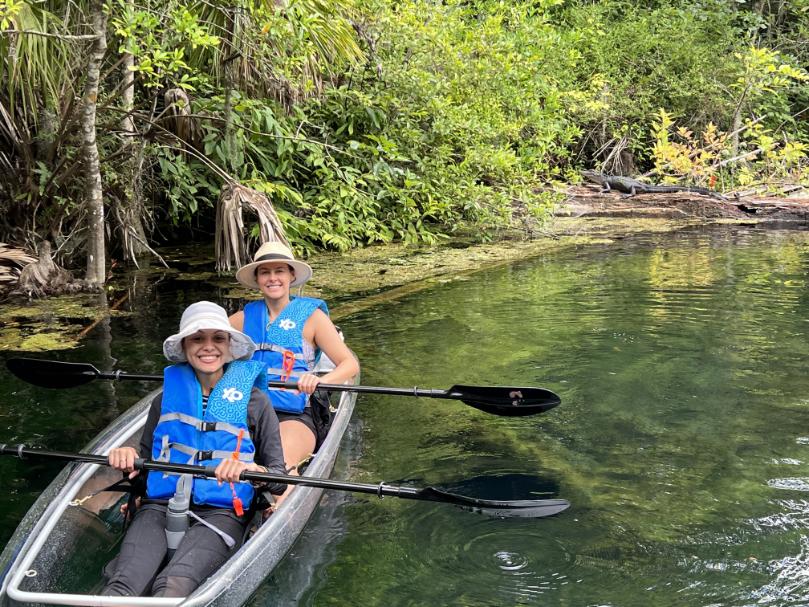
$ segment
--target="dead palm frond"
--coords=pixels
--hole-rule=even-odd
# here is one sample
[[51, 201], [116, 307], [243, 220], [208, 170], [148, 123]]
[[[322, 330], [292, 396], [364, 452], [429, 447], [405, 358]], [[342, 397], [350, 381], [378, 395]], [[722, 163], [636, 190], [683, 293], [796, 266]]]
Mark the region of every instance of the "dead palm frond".
[[173, 134], [186, 145], [193, 145], [201, 139], [201, 129], [195, 118], [191, 116], [191, 102], [187, 92], [180, 88], [173, 88], [165, 90], [164, 99], [165, 108], [162, 113], [161, 126]]
[[16, 248], [4, 243], [0, 243], [0, 285], [6, 285], [16, 283], [19, 278], [21, 269], [31, 263], [36, 262], [35, 258], [22, 249]]
[[289, 244], [280, 221], [271, 202], [265, 194], [235, 183], [229, 183], [223, 186], [217, 204], [217, 213], [215, 243], [217, 271], [224, 272], [242, 266], [248, 259], [248, 242], [251, 236], [245, 233], [245, 225], [243, 215], [243, 209], [251, 210], [257, 216], [260, 243], [280, 241], [289, 247]]

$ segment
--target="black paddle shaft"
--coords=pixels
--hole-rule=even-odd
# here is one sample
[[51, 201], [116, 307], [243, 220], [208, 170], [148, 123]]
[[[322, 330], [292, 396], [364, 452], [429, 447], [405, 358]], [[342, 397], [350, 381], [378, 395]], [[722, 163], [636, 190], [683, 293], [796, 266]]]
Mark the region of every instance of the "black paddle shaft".
[[[246, 481], [271, 482], [375, 495], [381, 498], [386, 496], [407, 499], [445, 503], [457, 506], [463, 509], [499, 518], [540, 518], [554, 515], [568, 508], [570, 503], [562, 499], [518, 500], [489, 500], [455, 494], [435, 487], [419, 488], [389, 485], [382, 482], [378, 484], [354, 483], [326, 479], [255, 472], [242, 472], [240, 479]], [[27, 448], [23, 445], [12, 445], [0, 444], [0, 454], [20, 457], [31, 456], [102, 465], [109, 465], [107, 457], [102, 455], [51, 451]], [[213, 468], [136, 459], [135, 469], [151, 470], [211, 478], [215, 476]]]
[[[332, 391], [344, 391], [457, 400], [487, 413], [502, 416], [526, 416], [542, 413], [559, 405], [562, 400], [553, 392], [544, 388], [532, 387], [455, 385], [448, 390], [433, 390], [414, 388], [383, 387], [320, 383], [319, 388]], [[121, 380], [160, 381], [163, 376], [155, 375], [129, 374], [119, 370], [105, 374], [89, 363], [76, 363], [26, 358], [13, 358], [6, 361], [7, 368], [16, 376], [35, 385], [52, 388], [68, 388], [83, 385], [97, 379]], [[297, 389], [296, 382], [269, 381], [269, 386], [275, 388]]]

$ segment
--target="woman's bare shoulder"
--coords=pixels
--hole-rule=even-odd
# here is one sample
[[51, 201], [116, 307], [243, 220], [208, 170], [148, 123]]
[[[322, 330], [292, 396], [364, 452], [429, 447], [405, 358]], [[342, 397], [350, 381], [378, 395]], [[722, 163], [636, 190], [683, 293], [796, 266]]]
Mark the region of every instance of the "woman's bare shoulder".
[[232, 326], [239, 331], [243, 331], [244, 321], [244, 311], [240, 310], [229, 317], [229, 321]]

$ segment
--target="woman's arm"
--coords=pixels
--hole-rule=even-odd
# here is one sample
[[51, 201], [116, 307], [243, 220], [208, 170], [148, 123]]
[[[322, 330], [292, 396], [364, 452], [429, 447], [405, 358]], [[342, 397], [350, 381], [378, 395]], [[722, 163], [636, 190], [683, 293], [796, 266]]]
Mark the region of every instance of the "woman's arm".
[[108, 455], [108, 461], [110, 466], [116, 469], [126, 472], [130, 472], [130, 479], [139, 473], [134, 470], [134, 460], [139, 457], [150, 460], [151, 456], [154, 430], [159, 420], [162, 401], [162, 391], [153, 398], [145, 424], [142, 433], [139, 446], [139, 452], [131, 447], [121, 447], [112, 449]]
[[[304, 328], [304, 337], [326, 354], [335, 364], [335, 369], [319, 378], [319, 383], [342, 383], [356, 375], [359, 371], [359, 365], [349, 348], [345, 345], [332, 321], [322, 310], [318, 309], [310, 316]], [[311, 393], [316, 387], [312, 385], [312, 390], [307, 390], [309, 381], [305, 381], [304, 386], [299, 386], [304, 392]]]

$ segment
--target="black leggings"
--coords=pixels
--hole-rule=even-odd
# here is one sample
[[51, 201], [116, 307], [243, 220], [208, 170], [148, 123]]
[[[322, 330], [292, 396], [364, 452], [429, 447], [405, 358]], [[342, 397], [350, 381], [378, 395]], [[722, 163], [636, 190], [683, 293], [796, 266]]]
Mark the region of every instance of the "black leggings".
[[229, 535], [237, 542], [231, 550], [219, 535], [194, 519], [189, 519], [190, 526], [170, 561], [160, 570], [167, 553], [167, 546], [165, 533], [166, 505], [146, 504], [138, 510], [124, 538], [119, 556], [111, 565], [112, 572], [101, 594], [109, 596], [145, 596], [180, 597], [189, 595], [227, 559], [230, 554], [240, 546], [246, 524], [231, 512], [223, 509], [199, 510], [194, 513]]

